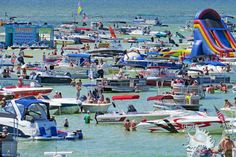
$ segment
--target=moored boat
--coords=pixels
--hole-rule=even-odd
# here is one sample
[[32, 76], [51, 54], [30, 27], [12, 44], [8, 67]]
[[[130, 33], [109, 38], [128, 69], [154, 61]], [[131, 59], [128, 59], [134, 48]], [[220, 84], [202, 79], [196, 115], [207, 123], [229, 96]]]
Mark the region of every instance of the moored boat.
[[[163, 110], [145, 111], [137, 111], [133, 105], [129, 105], [128, 108], [127, 112], [121, 111], [114, 111], [110, 113], [98, 113], [95, 115], [95, 119], [97, 123], [108, 124], [122, 124], [127, 120], [134, 120], [137, 122], [139, 122], [149, 120], [160, 119], [175, 115], [180, 114], [185, 111], [179, 110]], [[125, 101], [129, 100], [134, 101], [135, 99], [139, 99], [139, 95], [120, 95], [116, 96], [113, 96], [112, 99], [113, 101], [117, 100], [122, 101], [126, 100]]]
[[185, 95], [156, 95], [158, 96], [154, 96], [148, 97], [147, 101], [148, 100], [155, 100], [155, 104], [153, 105], [156, 109], [157, 108], [164, 106], [168, 106], [166, 107], [173, 106], [178, 106], [182, 107], [187, 110], [198, 111], [201, 105], [199, 104], [200, 96], [194, 95], [190, 96], [188, 101]]
[[[189, 128], [196, 126], [206, 129], [208, 132], [215, 133], [222, 133], [223, 129], [223, 127], [221, 127], [222, 123], [222, 121], [216, 116], [209, 116], [204, 113], [200, 112], [198, 112], [188, 111], [181, 115], [157, 120], [142, 122], [137, 125], [138, 129], [143, 129], [147, 130], [151, 132], [162, 132], [179, 133], [189, 131], [193, 131]], [[225, 119], [226, 123], [231, 121], [232, 118], [227, 118]]]
[[36, 87], [24, 86], [20, 87], [16, 86], [7, 86], [1, 89], [4, 90], [2, 91], [9, 93], [10, 93], [15, 96], [13, 97], [15, 98], [30, 96], [36, 96], [40, 94], [46, 94], [51, 93], [53, 89], [49, 87]]

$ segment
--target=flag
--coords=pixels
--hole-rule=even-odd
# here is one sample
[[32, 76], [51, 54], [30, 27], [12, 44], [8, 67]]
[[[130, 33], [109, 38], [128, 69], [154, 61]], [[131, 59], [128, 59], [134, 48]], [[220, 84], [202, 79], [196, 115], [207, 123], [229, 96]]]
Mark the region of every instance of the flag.
[[82, 15], [83, 14], [83, 10], [81, 0], [79, 0], [78, 3], [78, 7], [77, 11], [78, 15]]
[[225, 124], [225, 118], [223, 113], [221, 113], [214, 105], [216, 112], [217, 116], [223, 124], [224, 122]]

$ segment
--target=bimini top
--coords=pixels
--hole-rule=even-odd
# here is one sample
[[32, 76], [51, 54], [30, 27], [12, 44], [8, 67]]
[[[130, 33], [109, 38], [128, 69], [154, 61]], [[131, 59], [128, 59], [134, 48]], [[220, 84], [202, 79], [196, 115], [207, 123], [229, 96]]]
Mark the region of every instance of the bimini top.
[[73, 54], [66, 54], [67, 57], [82, 58], [88, 58], [92, 55], [83, 53], [75, 54], [71, 53]]
[[138, 95], [120, 95], [118, 96], [112, 96], [112, 100], [126, 100], [139, 99], [140, 96]]
[[169, 99], [173, 99], [173, 96], [171, 95], [159, 95], [155, 96], [152, 96], [147, 98], [147, 101], [156, 100], [160, 100]]
[[222, 19], [221, 18], [220, 15], [214, 10], [209, 8], [204, 10], [203, 10], [197, 13], [195, 17], [195, 20], [197, 20], [200, 19], [198, 20], [209, 19], [217, 21]]
[[25, 108], [27, 108], [32, 104], [40, 104], [38, 103], [48, 105], [48, 103], [46, 102], [40, 101], [42, 100], [34, 99], [26, 99], [25, 98], [21, 99], [15, 100], [16, 103], [24, 105]]

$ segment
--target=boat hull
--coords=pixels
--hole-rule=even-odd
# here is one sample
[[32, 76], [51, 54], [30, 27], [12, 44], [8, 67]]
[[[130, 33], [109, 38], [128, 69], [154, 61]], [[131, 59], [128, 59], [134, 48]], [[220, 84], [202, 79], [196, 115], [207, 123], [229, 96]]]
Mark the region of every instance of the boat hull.
[[180, 112], [168, 111], [167, 110], [162, 112], [157, 113], [153, 112], [145, 113], [140, 112], [136, 112], [125, 114], [120, 113], [100, 115], [96, 116], [95, 120], [96, 119], [98, 123], [109, 124], [123, 124], [127, 119], [131, 120], [135, 120], [136, 122], [140, 122], [149, 120], [153, 120], [165, 118], [173, 114], [180, 114]]
[[40, 76], [40, 81], [41, 83], [56, 84], [62, 84], [60, 83], [66, 84], [70, 84], [72, 80], [70, 77], [52, 77]]
[[98, 112], [103, 112], [104, 113], [108, 111], [108, 109], [111, 105], [111, 103], [107, 104], [92, 104], [83, 102], [82, 105], [82, 110], [85, 112], [89, 111], [93, 113]]
[[79, 113], [81, 109], [80, 105], [78, 104], [61, 104], [61, 105], [60, 107], [52, 106], [50, 108], [50, 113], [55, 115], [62, 114], [72, 114]]

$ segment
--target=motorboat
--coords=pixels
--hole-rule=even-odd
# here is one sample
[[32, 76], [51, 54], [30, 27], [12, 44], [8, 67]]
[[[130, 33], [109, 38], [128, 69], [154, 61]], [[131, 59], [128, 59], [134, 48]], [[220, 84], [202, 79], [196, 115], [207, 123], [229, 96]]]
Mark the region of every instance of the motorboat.
[[176, 83], [178, 84], [174, 84], [172, 89], [172, 93], [174, 93], [174, 95], [185, 95], [187, 93], [192, 93], [196, 95], [198, 95], [202, 98], [205, 98], [205, 91], [204, 91], [202, 86], [200, 85], [190, 85], [186, 86], [180, 83], [181, 84]]
[[[222, 83], [220, 82], [225, 83], [230, 83], [230, 76], [218, 74], [213, 74], [205, 75], [203, 71], [201, 70], [193, 69], [189, 68], [191, 69], [183, 69], [177, 72], [177, 76], [182, 77], [180, 76], [186, 75], [191, 76], [194, 80], [198, 81], [198, 83], [202, 85], [207, 84], [213, 84]], [[190, 74], [189, 72], [190, 70]]]
[[98, 102], [93, 103], [84, 101], [82, 103], [82, 108], [81, 108], [83, 112], [87, 112], [88, 111], [92, 113], [98, 112], [102, 112], [105, 113], [109, 110], [107, 109], [113, 104], [111, 103], [96, 103]]
[[[196, 95], [192, 95], [189, 100], [186, 100], [186, 96], [184, 95], [170, 95], [166, 94], [168, 95], [160, 95], [148, 97], [147, 101], [153, 100], [155, 101], [155, 105], [154, 103], [153, 107], [158, 108], [164, 106], [180, 106], [187, 110], [198, 111], [201, 105], [200, 103], [199, 105], [200, 96]], [[188, 101], [190, 102], [187, 102]]]
[[[57, 129], [57, 126], [55, 120], [50, 117], [49, 108], [49, 104], [46, 102], [41, 101], [43, 100], [33, 99], [28, 99], [22, 98], [20, 99], [14, 99], [9, 102], [8, 102], [7, 106], [3, 108], [5, 111], [0, 112], [1, 115], [0, 126], [7, 126], [9, 131], [10, 132], [14, 132], [17, 136], [29, 138], [35, 140], [56, 140], [65, 139], [68, 134], [67, 132], [61, 131]], [[79, 134], [82, 134], [81, 130]]]
[[[206, 113], [202, 112], [186, 111], [183, 114], [166, 118], [157, 120], [142, 122], [137, 125], [137, 128], [147, 130], [151, 132], [168, 132], [173, 133], [190, 132], [194, 130], [190, 128], [195, 128], [193, 127], [198, 126], [199, 128], [203, 128], [206, 130], [211, 133], [222, 133], [223, 129], [222, 122], [217, 116], [208, 116]], [[226, 118], [225, 121], [226, 123], [230, 122], [233, 118]]]
[[[8, 86], [13, 86], [17, 85], [17, 83], [19, 79], [17, 78], [1, 78], [0, 76], [0, 87], [2, 88]], [[33, 80], [23, 79], [24, 85], [28, 86], [41, 87], [41, 85], [37, 80]]]
[[50, 113], [55, 114], [70, 114], [79, 113], [81, 110], [81, 106], [82, 102], [79, 100], [74, 99], [76, 98], [50, 98], [46, 95], [40, 95], [40, 97], [39, 99], [45, 102], [49, 103], [50, 107]]
[[[17, 133], [19, 137], [39, 137], [42, 133], [47, 131], [47, 134], [50, 134], [51, 128], [56, 129], [56, 122], [50, 119], [49, 110], [49, 105], [46, 103], [40, 100], [34, 99], [36, 100], [22, 99], [15, 99], [10, 101], [4, 109], [7, 112], [1, 112], [1, 120], [0, 125], [3, 126], [7, 126], [9, 130], [9, 132], [13, 132], [14, 129], [17, 129]], [[12, 117], [15, 116], [15, 118]]]
[[33, 43], [30, 47], [30, 49], [34, 49], [32, 50], [37, 49], [47, 49], [50, 47], [48, 45], [36, 43]]
[[[219, 75], [232, 76], [230, 75], [235, 74], [235, 70], [232, 68], [228, 68], [228, 65], [225, 64], [220, 62], [212, 61], [206, 61], [204, 62], [194, 63], [190, 64], [190, 69], [193, 69], [202, 71], [206, 74], [205, 75], [211, 75], [209, 76], [213, 75], [211, 76]], [[188, 75], [193, 77], [199, 74], [198, 73], [197, 71], [196, 71], [188, 71]], [[207, 73], [208, 70], [208, 74]]]
[[76, 53], [68, 53], [64, 55], [63, 60], [57, 65], [59, 66], [55, 66], [54, 73], [60, 75], [66, 74], [71, 77], [74, 78], [88, 78], [88, 75], [91, 70], [94, 74], [94, 78], [96, 74], [96, 67], [95, 67], [92, 65], [90, 65], [91, 61], [91, 56], [90, 54], [82, 53], [74, 54]]
[[64, 37], [58, 37], [60, 38], [55, 38], [54, 40], [56, 44], [60, 44], [61, 45], [65, 44], [66, 45], [71, 45], [75, 44], [75, 40], [70, 38]]
[[66, 75], [66, 72], [64, 75], [60, 75], [54, 74], [56, 73], [52, 70], [48, 70], [50, 71], [40, 71], [36, 72], [36, 80], [39, 80], [37, 81], [41, 83], [54, 84], [70, 84], [72, 80], [72, 78], [70, 76]]
[[176, 78], [176, 75], [173, 73], [169, 72], [169, 68], [164, 66], [150, 66], [152, 67], [147, 67], [147, 70], [144, 70], [139, 73], [143, 76], [143, 77], [147, 79], [147, 85], [155, 86], [159, 85], [157, 86], [170, 86], [171, 84], [172, 79]]
[[102, 88], [104, 92], [135, 92], [142, 91], [146, 91], [150, 88], [147, 85], [147, 80], [144, 78], [125, 78], [114, 77], [110, 78], [104, 78], [102, 79], [98, 78], [96, 82], [98, 86]]
[[[121, 111], [114, 111], [110, 113], [96, 113], [95, 116], [95, 121], [96, 119], [97, 123], [108, 124], [123, 124], [127, 119], [131, 120], [135, 120], [137, 122], [145, 121], [149, 120], [160, 119], [168, 117], [168, 116], [180, 114], [184, 112], [183, 110], [161, 110], [147, 111], [143, 111], [141, 112], [137, 111], [133, 105], [129, 105], [128, 107], [128, 111], [127, 112]], [[124, 101], [130, 100], [132, 101], [136, 99], [139, 99], [139, 95], [119, 95], [117, 96], [113, 96], [112, 99], [114, 102], [115, 100]]]
[[3, 90], [3, 91], [7, 93], [9, 93], [15, 96], [13, 97], [16, 98], [17, 98], [29, 96], [36, 96], [40, 94], [47, 94], [52, 92], [53, 88], [47, 87], [39, 87], [23, 86], [22, 87], [16, 86], [7, 86], [1, 89]]

